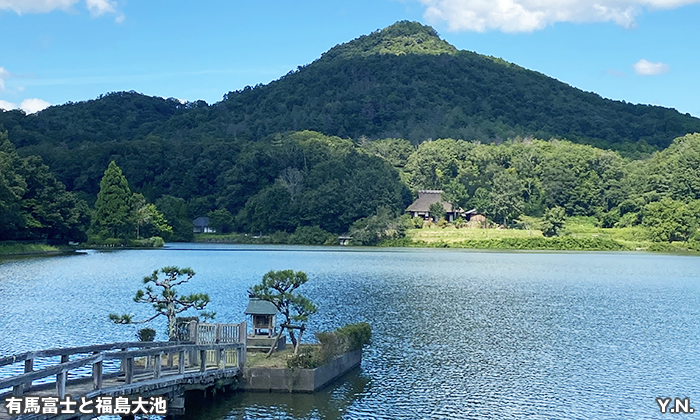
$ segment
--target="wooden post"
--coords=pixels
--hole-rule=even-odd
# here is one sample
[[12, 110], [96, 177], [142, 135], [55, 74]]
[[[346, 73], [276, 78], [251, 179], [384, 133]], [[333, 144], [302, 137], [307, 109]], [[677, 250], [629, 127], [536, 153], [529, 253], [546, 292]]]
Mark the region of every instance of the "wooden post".
[[214, 362], [217, 367], [219, 367], [221, 363], [222, 358], [221, 355], [220, 348], [216, 348], [218, 349], [215, 349], [215, 353]]
[[70, 359], [69, 355], [61, 355], [61, 359], [60, 363], [65, 363], [70, 361]]
[[174, 358], [172, 353], [168, 353], [168, 355], [167, 360], [168, 358], [167, 364], [169, 368], [173, 368], [174, 364]]
[[[125, 372], [125, 371], [124, 358], [120, 359], [120, 372]], [[120, 351], [122, 352], [126, 352], [127, 350], [127, 348], [121, 348]]]
[[197, 329], [198, 322], [195, 320], [191, 320], [189, 326], [189, 332], [190, 338], [189, 336], [190, 341], [195, 342], [193, 343], [198, 343], [198, 327]]
[[130, 385], [133, 381], [134, 371], [134, 357], [130, 357], [126, 359], [126, 366], [125, 383]]
[[102, 388], [103, 363], [101, 359], [100, 361], [93, 363], [92, 367], [93, 387], [94, 389], [98, 390]]
[[216, 334], [215, 343], [220, 343], [221, 339], [221, 334], [222, 324], [216, 324]]
[[245, 344], [245, 342], [243, 346], [238, 348], [237, 351], [237, 358], [238, 366], [241, 371], [244, 369], [246, 363], [247, 349]]
[[159, 353], [154, 356], [154, 379], [159, 379], [161, 376], [161, 365], [162, 353]]
[[65, 398], [66, 394], [66, 387], [67, 371], [61, 371], [61, 372], [57, 374], [56, 380], [56, 384], [57, 394], [59, 398], [61, 400]]
[[[33, 358], [29, 358], [25, 360], [24, 373], [28, 373], [33, 372], [34, 360]], [[24, 391], [29, 391], [31, 387], [32, 383], [30, 382], [24, 385]]]
[[238, 342], [245, 343], [243, 344], [247, 343], [247, 323], [244, 321], [239, 324], [238, 338]]
[[219, 369], [224, 369], [226, 366], [226, 359], [225, 348], [220, 348], [216, 350], [218, 358], [218, 360], [217, 365]]
[[204, 372], [206, 369], [206, 350], [200, 350], [199, 355], [200, 353], [200, 372]]
[[182, 349], [179, 353], [179, 358], [178, 373], [183, 374], [185, 373], [185, 351], [183, 350]]
[[24, 386], [26, 385], [15, 385], [13, 388], [13, 396], [18, 397], [22, 397], [24, 392]]

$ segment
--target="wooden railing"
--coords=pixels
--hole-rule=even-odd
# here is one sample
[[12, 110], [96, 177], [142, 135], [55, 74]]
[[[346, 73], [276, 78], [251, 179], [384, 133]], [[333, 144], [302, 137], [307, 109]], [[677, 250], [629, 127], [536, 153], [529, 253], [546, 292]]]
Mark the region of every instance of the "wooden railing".
[[238, 324], [199, 323], [196, 321], [191, 321], [189, 325], [189, 339], [198, 344], [227, 343], [245, 343], [247, 335], [247, 325], [245, 321]]
[[[5, 379], [0, 379], [0, 390], [12, 388], [11, 395], [21, 396], [32, 388], [34, 382], [55, 376], [55, 385], [58, 398], [65, 398], [67, 385], [73, 382], [84, 382], [92, 378], [93, 390], [103, 390], [104, 378], [122, 377], [124, 384], [116, 388], [126, 389], [132, 384], [147, 380], [156, 380], [185, 374], [186, 370], [194, 366], [198, 368], [198, 372], [206, 372], [210, 366], [219, 371], [233, 366], [241, 369], [245, 363], [246, 349], [244, 343], [197, 344], [193, 343], [161, 342], [130, 342], [22, 353], [18, 355], [0, 358], [0, 366], [4, 366], [24, 362], [24, 373]], [[34, 359], [61, 356], [61, 363], [34, 371]], [[68, 381], [68, 372], [91, 366], [91, 375]], [[110, 360], [120, 360], [120, 372], [104, 374], [103, 363]], [[141, 370], [146, 373], [136, 376], [138, 358], [141, 367], [152, 366], [149, 370]], [[71, 361], [69, 356], [91, 354]], [[114, 392], [115, 385], [108, 388]]]

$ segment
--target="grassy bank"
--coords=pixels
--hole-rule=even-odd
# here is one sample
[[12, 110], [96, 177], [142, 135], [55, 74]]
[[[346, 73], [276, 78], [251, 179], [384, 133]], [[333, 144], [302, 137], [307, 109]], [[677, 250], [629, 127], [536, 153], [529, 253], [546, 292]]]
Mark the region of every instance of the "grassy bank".
[[48, 254], [55, 254], [65, 252], [69, 252], [73, 250], [72, 248], [68, 249], [61, 247], [52, 246], [43, 244], [8, 243], [7, 243], [0, 243], [0, 257], [5, 256], [37, 255]]
[[[458, 229], [451, 225], [441, 228], [436, 226], [406, 230], [406, 237], [382, 242], [379, 246], [390, 247], [416, 247], [512, 250], [560, 250], [583, 251], [644, 251], [667, 252], [700, 252], [700, 242], [650, 242], [648, 233], [644, 227], [638, 226], [619, 228], [604, 228], [597, 226], [595, 217], [570, 217], [566, 221], [559, 236], [548, 238], [543, 236], [542, 231], [535, 229], [472, 229], [464, 228]], [[195, 234], [195, 242], [246, 244], [288, 244], [291, 235], [280, 233], [264, 236], [257, 236], [235, 233], [225, 235], [209, 234]], [[326, 244], [338, 245], [334, 239]]]
[[410, 229], [404, 239], [383, 243], [387, 246], [438, 247], [484, 249], [524, 250], [566, 250], [621, 251], [628, 250], [674, 252], [699, 251], [697, 244], [690, 242], [679, 242], [665, 243], [649, 241], [647, 233], [643, 227], [639, 226], [620, 228], [602, 228], [595, 225], [595, 217], [570, 217], [566, 222], [560, 236], [545, 239], [540, 230], [498, 229], [457, 229], [451, 226], [444, 228], [434, 227], [419, 229]]

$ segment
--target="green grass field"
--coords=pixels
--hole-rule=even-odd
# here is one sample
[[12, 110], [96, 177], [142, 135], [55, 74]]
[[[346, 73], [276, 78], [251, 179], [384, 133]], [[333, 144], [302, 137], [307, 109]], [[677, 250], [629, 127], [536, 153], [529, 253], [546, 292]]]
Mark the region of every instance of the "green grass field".
[[413, 240], [422, 241], [429, 244], [439, 242], [451, 244], [468, 240], [497, 240], [505, 238], [518, 238], [543, 237], [542, 232], [538, 230], [495, 229], [471, 229], [465, 228], [457, 229], [451, 226], [444, 228], [435, 227], [418, 229], [411, 229], [407, 231], [407, 237]]
[[545, 249], [568, 250], [630, 250], [651, 251], [684, 252], [689, 250], [689, 244], [680, 242], [670, 243], [659, 243], [649, 241], [646, 231], [642, 226], [638, 226], [622, 228], [603, 228], [596, 226], [594, 217], [570, 217], [566, 221], [560, 236], [555, 238], [544, 238], [541, 231], [537, 230], [511, 229], [469, 229], [465, 228], [457, 229], [452, 226], [442, 228], [434, 226], [429, 228], [407, 230], [407, 238], [411, 240], [415, 246], [459, 247], [485, 249]]

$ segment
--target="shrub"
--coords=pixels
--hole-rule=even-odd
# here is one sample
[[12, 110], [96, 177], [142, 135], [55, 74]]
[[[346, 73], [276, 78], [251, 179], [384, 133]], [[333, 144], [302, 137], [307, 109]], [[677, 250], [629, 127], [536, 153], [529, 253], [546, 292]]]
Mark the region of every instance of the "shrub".
[[299, 353], [295, 355], [294, 354], [289, 356], [286, 361], [287, 367], [291, 369], [297, 368], [304, 369], [312, 369], [320, 366], [319, 362], [320, 358], [318, 356], [318, 348], [312, 347], [300, 347]]
[[155, 236], [150, 238], [140, 239], [131, 239], [127, 242], [129, 247], [147, 248], [156, 248], [163, 247], [165, 243], [161, 237]]
[[458, 229], [463, 227], [467, 225], [467, 222], [461, 217], [459, 217], [454, 220], [453, 225]]
[[150, 328], [142, 328], [136, 333], [136, 337], [139, 341], [144, 342], [150, 342], [154, 341], [156, 335], [156, 331], [154, 329]]
[[104, 245], [107, 246], [113, 247], [115, 246], [119, 246], [123, 245], [123, 240], [119, 238], [106, 238], [108, 239], [104, 240]]
[[290, 356], [287, 360], [287, 367], [292, 368], [300, 368], [311, 369], [320, 366], [349, 351], [361, 350], [364, 345], [369, 343], [371, 338], [371, 328], [369, 324], [364, 322], [354, 324], [350, 324], [330, 332], [320, 332], [316, 333], [316, 337], [320, 344], [319, 346], [309, 347], [305, 346], [300, 348], [299, 354]]
[[411, 223], [412, 222], [414, 228], [422, 228], [424, 224], [425, 220], [421, 217], [415, 217], [411, 219]]
[[334, 243], [336, 236], [324, 230], [318, 226], [299, 226], [292, 235], [289, 236], [288, 241], [290, 244], [311, 245], [322, 245], [332, 240]]
[[371, 337], [371, 325], [365, 322], [359, 322], [361, 323], [349, 324], [336, 330], [336, 333], [347, 338], [350, 351], [359, 350], [366, 344], [369, 344]]
[[558, 206], [547, 210], [544, 216], [544, 221], [542, 225], [542, 232], [545, 237], [550, 237], [559, 235], [562, 228], [566, 219], [566, 215], [564, 209]]

